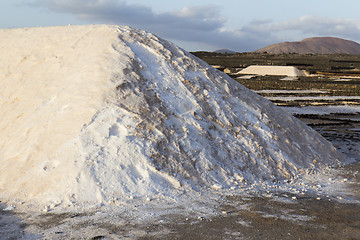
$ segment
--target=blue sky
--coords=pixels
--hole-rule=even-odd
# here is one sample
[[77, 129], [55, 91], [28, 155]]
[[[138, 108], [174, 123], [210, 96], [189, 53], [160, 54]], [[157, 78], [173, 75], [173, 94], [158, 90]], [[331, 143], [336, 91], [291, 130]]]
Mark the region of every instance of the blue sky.
[[252, 51], [270, 44], [286, 41], [299, 41], [308, 37], [331, 36], [360, 42], [360, 1], [356, 0], [295, 0], [255, 0], [251, 1], [239, 0], [153, 0], [149, 1], [141, 0], [0, 0], [0, 28], [8, 28], [31, 27], [76, 24], [110, 24], [125, 25], [146, 30], [175, 43], [189, 51], [200, 50], [213, 50], [225, 48], [237, 51]]

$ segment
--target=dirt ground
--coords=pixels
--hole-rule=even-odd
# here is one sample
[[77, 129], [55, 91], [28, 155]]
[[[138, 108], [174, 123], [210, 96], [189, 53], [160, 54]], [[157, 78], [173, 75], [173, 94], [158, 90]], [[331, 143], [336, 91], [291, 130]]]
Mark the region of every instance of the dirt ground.
[[[293, 201], [274, 201], [274, 198], [258, 197], [255, 196], [250, 198], [244, 199], [240, 197], [228, 200], [233, 203], [245, 204], [249, 206], [249, 209], [240, 210], [233, 207], [233, 204], [221, 206], [224, 214], [213, 218], [188, 223], [179, 221], [175, 224], [167, 224], [166, 227], [170, 229], [170, 233], [166, 235], [166, 238], [177, 239], [335, 239], [360, 239], [360, 205], [355, 203], [342, 203], [334, 199], [326, 198], [318, 200], [315, 196], [308, 195], [302, 197], [296, 196], [297, 199]], [[350, 186], [358, 199], [360, 199], [360, 178], [357, 176], [357, 183]], [[360, 164], [354, 164], [346, 167], [349, 171], [347, 177], [360, 170]], [[142, 239], [149, 239], [151, 238], [145, 237]]]
[[[170, 239], [360, 239], [360, 207], [356, 204], [345, 204], [327, 200], [319, 200], [309, 197], [305, 197], [294, 203], [283, 203], [275, 202], [265, 198], [257, 198], [249, 199], [248, 202], [251, 206], [251, 210], [245, 210], [241, 211], [224, 208], [229, 212], [225, 215], [200, 221], [196, 221], [191, 223], [179, 222], [165, 225], [170, 231], [170, 233], [158, 238]], [[149, 230], [160, 226], [146, 226]], [[141, 239], [150, 239], [150, 236]]]

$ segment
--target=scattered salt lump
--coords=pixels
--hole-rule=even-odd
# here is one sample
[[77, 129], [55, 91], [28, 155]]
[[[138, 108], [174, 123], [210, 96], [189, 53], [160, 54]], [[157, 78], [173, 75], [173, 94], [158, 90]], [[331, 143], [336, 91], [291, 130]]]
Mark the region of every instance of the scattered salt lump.
[[140, 198], [147, 199], [172, 197], [177, 194], [206, 189], [219, 190], [229, 189], [256, 181], [289, 179], [303, 173], [338, 163], [341, 158], [333, 146], [311, 129], [273, 104], [171, 43], [146, 32], [125, 27], [113, 26], [70, 26], [66, 27], [32, 28], [5, 30], [0, 30], [0, 101], [0, 198], [6, 201], [11, 199], [42, 204], [84, 206]]

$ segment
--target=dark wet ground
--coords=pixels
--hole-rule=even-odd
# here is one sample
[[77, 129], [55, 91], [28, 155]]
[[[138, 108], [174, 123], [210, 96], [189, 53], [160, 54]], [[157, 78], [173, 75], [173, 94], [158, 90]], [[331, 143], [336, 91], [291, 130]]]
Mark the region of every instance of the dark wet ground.
[[303, 115], [298, 117], [299, 119], [303, 121], [314, 129], [318, 132], [325, 138], [329, 141], [341, 152], [348, 158], [356, 161], [360, 161], [360, 113], [356, 114], [332, 114], [325, 116], [308, 115], [306, 116]]

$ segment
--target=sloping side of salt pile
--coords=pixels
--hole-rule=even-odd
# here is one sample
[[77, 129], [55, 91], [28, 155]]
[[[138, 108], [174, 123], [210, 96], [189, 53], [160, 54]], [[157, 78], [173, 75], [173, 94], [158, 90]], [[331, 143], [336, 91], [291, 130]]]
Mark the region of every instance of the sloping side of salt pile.
[[264, 76], [265, 75], [269, 75], [288, 76], [293, 77], [306, 76], [304, 72], [292, 66], [268, 66], [256, 65], [252, 65], [238, 72], [238, 74], [245, 74], [260, 75]]
[[7, 201], [12, 199], [43, 204], [65, 205], [69, 204], [85, 206], [93, 204], [156, 196], [165, 198], [210, 188], [228, 188], [260, 180], [272, 180], [292, 178], [305, 172], [338, 163], [341, 157], [332, 145], [307, 126], [273, 104], [171, 43], [146, 32], [124, 27], [102, 25], [0, 30], [0, 98], [0, 198]]

